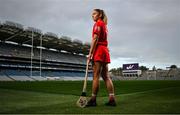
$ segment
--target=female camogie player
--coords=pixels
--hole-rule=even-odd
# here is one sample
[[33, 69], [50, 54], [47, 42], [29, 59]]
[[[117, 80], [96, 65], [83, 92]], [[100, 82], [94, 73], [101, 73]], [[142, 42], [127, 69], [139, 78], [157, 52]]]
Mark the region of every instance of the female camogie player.
[[114, 94], [114, 87], [111, 79], [108, 73], [108, 63], [110, 63], [110, 57], [108, 48], [108, 44], [107, 37], [108, 31], [106, 26], [107, 24], [107, 18], [104, 11], [100, 9], [94, 9], [92, 14], [92, 18], [95, 23], [93, 27], [92, 37], [92, 41], [91, 46], [87, 60], [87, 64], [91, 63], [90, 62], [90, 60], [92, 60], [93, 70], [93, 77], [92, 92], [92, 96], [90, 100], [88, 101], [87, 106], [96, 106], [96, 97], [98, 92], [99, 86], [99, 79], [100, 75], [101, 75], [106, 85], [109, 95], [109, 100], [107, 104], [106, 102], [106, 105], [111, 106], [116, 106], [116, 104]]

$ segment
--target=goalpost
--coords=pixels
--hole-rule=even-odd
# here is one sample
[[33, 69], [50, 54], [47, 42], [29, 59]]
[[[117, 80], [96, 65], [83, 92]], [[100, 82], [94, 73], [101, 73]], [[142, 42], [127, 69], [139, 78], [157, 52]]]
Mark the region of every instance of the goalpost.
[[34, 32], [32, 30], [32, 35], [31, 39], [32, 37], [31, 44], [31, 65], [30, 70], [31, 68], [30, 73], [31, 79], [32, 77], [32, 63], [33, 59], [32, 59], [34, 55], [33, 52], [33, 42], [34, 38], [33, 40]]
[[[32, 77], [33, 69], [33, 62], [34, 52], [34, 48], [33, 50], [34, 46], [34, 31], [32, 31], [32, 35], [31, 39], [32, 37], [31, 44], [31, 65], [30, 70], [31, 68], [30, 73], [31, 78]], [[40, 62], [38, 63], [40, 63], [39, 67], [40, 77], [42, 77], [42, 61], [41, 63], [42, 57], [42, 33], [40, 36], [40, 54], [39, 58]]]

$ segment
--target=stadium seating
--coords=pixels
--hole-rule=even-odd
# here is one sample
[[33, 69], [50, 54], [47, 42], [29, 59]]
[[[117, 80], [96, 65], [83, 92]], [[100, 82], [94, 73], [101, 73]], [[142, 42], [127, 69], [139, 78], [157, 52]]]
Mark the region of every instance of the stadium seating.
[[[6, 77], [10, 78], [14, 80], [25, 81], [33, 81], [33, 79], [31, 79], [31, 78], [27, 76], [23, 73], [21, 71], [17, 70], [5, 69], [7, 70], [1, 70], [1, 73], [4, 73], [3, 76], [8, 76]], [[2, 75], [1, 78], [3, 78]]]
[[[84, 56], [74, 55], [66, 53], [59, 52], [55, 51], [46, 50], [42, 50], [42, 59], [47, 60], [51, 60], [61, 62], [71, 63], [80, 64], [86, 64], [85, 58]], [[9, 44], [0, 42], [1, 49], [0, 51], [0, 55], [7, 55], [14, 56], [18, 57], [31, 58], [31, 48], [29, 47], [21, 46], [13, 44]], [[38, 59], [40, 58], [40, 49], [35, 48], [34, 50], [34, 54], [33, 58]]]
[[[80, 72], [82, 73], [78, 72], [74, 72], [62, 71], [42, 71], [41, 75], [43, 76], [40, 76], [40, 72], [36, 70], [37, 71], [32, 71], [32, 77], [30, 71], [28, 70], [17, 70], [7, 69], [3, 69], [2, 71], [1, 69], [0, 76], [0, 80], [3, 81], [10, 81], [14, 80], [23, 81], [29, 81], [42, 80], [40, 81], [45, 80], [47, 80], [47, 78], [52, 77], [52, 78], [54, 77], [58, 77], [60, 81], [61, 80], [83, 80], [84, 78], [84, 74], [86, 73]], [[92, 80], [92, 77], [89, 77], [90, 80]]]

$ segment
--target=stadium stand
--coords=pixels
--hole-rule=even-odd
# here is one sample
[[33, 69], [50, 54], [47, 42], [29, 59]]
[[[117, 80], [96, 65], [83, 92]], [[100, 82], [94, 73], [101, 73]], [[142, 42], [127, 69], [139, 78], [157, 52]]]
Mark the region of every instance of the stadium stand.
[[33, 81], [33, 79], [27, 76], [23, 73], [20, 71], [16, 70], [12, 70], [8, 69], [9, 70], [3, 70], [6, 76], [7, 76], [15, 80], [28, 81]]
[[[86, 56], [89, 52], [90, 44], [88, 43], [83, 43], [79, 40], [75, 39], [76, 40], [71, 40], [71, 38], [64, 36], [60, 38], [55, 34], [51, 32], [46, 32], [48, 33], [43, 34], [41, 30], [31, 27], [25, 28], [23, 25], [9, 21], [4, 22], [0, 24], [0, 81], [10, 81], [19, 80], [24, 81], [29, 80], [27, 81], [55, 79], [66, 80], [79, 80], [83, 79], [85, 73], [86, 61]], [[91, 77], [92, 75], [91, 67], [89, 71]]]
[[[79, 64], [83, 64], [87, 63], [85, 61], [85, 57], [83, 56], [81, 56], [70, 54], [54, 51], [50, 51], [46, 49], [43, 49], [42, 52], [42, 59], [47, 60], [60, 62], [73, 63]], [[21, 46], [13, 44], [4, 43], [0, 43], [0, 45], [2, 49], [0, 51], [1, 55], [7, 55], [26, 58], [31, 58], [31, 48], [29, 47]], [[40, 53], [39, 49], [35, 48], [34, 49], [34, 54], [33, 58], [35, 59], [39, 59], [40, 57]]]
[[164, 70], [157, 70], [155, 71], [151, 70], [143, 71], [141, 75], [137, 77], [131, 76], [114, 76], [112, 75], [113, 80], [180, 80], [180, 69], [178, 68], [174, 69]]

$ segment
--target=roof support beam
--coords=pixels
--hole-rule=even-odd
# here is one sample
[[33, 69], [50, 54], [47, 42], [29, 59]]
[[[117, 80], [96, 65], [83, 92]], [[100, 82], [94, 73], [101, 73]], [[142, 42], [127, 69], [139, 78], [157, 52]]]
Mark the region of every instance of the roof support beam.
[[5, 41], [7, 41], [19, 35], [25, 31], [21, 31], [5, 39]]

